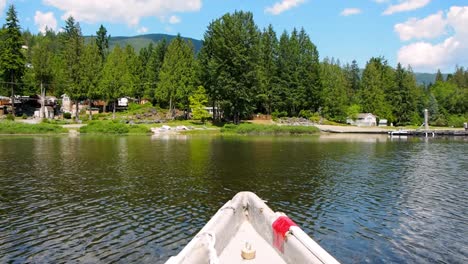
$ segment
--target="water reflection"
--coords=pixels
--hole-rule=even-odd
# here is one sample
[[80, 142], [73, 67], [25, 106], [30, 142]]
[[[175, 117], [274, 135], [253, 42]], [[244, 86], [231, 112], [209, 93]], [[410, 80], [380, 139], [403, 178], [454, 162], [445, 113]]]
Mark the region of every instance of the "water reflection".
[[468, 188], [467, 174], [468, 164], [465, 140], [429, 139], [418, 138], [399, 140], [377, 135], [354, 136], [334, 135], [298, 137], [208, 137], [204, 136], [112, 137], [89, 136], [69, 137], [0, 137], [0, 262], [115, 262], [160, 263], [178, 252], [218, 209], [224, 203], [239, 191], [250, 190], [267, 200], [273, 209], [286, 212], [323, 246], [344, 263], [381, 262], [438, 262], [461, 263], [468, 261], [466, 250], [466, 235]]

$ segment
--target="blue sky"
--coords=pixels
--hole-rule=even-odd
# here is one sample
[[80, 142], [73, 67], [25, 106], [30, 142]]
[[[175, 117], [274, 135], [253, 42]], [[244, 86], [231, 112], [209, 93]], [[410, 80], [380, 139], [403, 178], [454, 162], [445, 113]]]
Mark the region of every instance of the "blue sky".
[[398, 61], [405, 65], [411, 65], [415, 71], [426, 72], [434, 72], [439, 68], [446, 72], [453, 72], [455, 65], [468, 66], [468, 26], [468, 0], [463, 0], [0, 0], [0, 19], [4, 22], [6, 7], [13, 3], [17, 9], [22, 27], [36, 33], [48, 26], [56, 30], [61, 28], [66, 17], [71, 14], [79, 21], [85, 35], [94, 35], [100, 24], [104, 25], [112, 36], [131, 36], [146, 33], [180, 33], [184, 36], [201, 39], [210, 21], [226, 13], [241, 10], [253, 12], [257, 25], [262, 28], [272, 24], [279, 35], [284, 30], [291, 31], [294, 27], [299, 28], [304, 27], [318, 48], [321, 58], [334, 57], [345, 63], [356, 59], [362, 68], [371, 56], [384, 56], [393, 67]]

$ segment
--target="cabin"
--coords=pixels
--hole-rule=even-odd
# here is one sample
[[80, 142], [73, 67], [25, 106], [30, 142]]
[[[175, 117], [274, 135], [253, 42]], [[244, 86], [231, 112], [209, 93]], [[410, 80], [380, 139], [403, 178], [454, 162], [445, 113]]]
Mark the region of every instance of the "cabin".
[[388, 120], [386, 119], [379, 119], [378, 126], [381, 127], [388, 126]]
[[362, 113], [358, 114], [356, 119], [354, 119], [348, 118], [347, 121], [348, 124], [357, 126], [362, 127], [378, 126], [377, 125], [377, 117], [374, 115], [370, 113]]

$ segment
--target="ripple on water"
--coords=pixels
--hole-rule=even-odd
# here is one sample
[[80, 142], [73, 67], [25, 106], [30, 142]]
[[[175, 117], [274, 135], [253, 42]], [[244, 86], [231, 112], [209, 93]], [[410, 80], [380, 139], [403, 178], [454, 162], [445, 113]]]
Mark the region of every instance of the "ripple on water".
[[344, 141], [320, 142], [312, 138], [192, 138], [188, 140], [161, 140], [144, 137], [131, 137], [27, 138], [1, 139], [0, 162], [0, 262], [27, 263], [113, 262], [120, 263], [163, 263], [169, 256], [177, 254], [225, 201], [239, 191], [250, 190], [267, 200], [274, 210], [285, 212], [325, 248], [344, 263], [433, 263], [468, 263], [467, 238], [468, 209], [466, 204], [468, 185], [467, 177], [468, 161], [465, 142], [445, 140], [419, 141]]

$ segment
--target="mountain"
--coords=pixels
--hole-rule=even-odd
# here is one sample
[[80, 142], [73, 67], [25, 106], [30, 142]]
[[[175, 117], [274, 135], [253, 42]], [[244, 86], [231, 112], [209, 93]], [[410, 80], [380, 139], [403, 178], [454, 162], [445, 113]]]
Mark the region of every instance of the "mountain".
[[[415, 72], [414, 74], [416, 78], [417, 83], [420, 84], [429, 85], [430, 83], [434, 84], [435, 83], [436, 73], [417, 73]], [[447, 74], [442, 74], [445, 80], [447, 78]]]
[[[125, 37], [121, 36], [113, 37], [111, 36], [109, 43], [110, 49], [111, 49], [117, 45], [124, 47], [128, 44], [134, 47], [137, 52], [144, 47], [147, 47], [150, 43], [154, 44], [164, 39], [169, 42], [176, 37], [175, 35], [161, 34], [144, 34], [146, 35], [141, 35], [129, 37]], [[195, 52], [197, 52], [201, 49], [202, 45], [202, 41], [197, 39], [182, 37], [184, 39], [192, 42]], [[85, 41], [91, 41], [94, 37], [87, 36], [89, 37], [85, 37]]]

